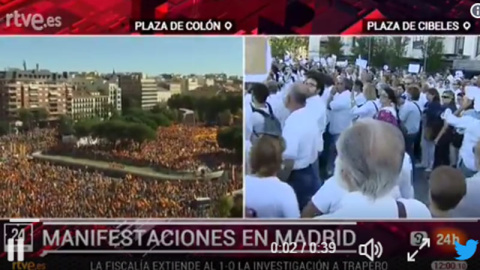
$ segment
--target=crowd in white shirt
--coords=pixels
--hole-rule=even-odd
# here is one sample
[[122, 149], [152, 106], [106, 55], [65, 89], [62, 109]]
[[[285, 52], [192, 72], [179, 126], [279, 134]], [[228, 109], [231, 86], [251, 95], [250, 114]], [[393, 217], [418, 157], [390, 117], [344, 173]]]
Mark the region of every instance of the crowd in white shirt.
[[[255, 83], [250, 85], [245, 97], [245, 141], [246, 160], [245, 197], [248, 216], [263, 218], [414, 218], [447, 217], [480, 217], [480, 201], [474, 197], [480, 194], [480, 175], [478, 174], [480, 155], [480, 91], [476, 81], [455, 78], [448, 74], [428, 77], [424, 75], [350, 68], [327, 70], [323, 69], [288, 66], [283, 68], [274, 68], [275, 72], [266, 83]], [[415, 199], [414, 181], [429, 181], [430, 187], [429, 202], [423, 202]]]

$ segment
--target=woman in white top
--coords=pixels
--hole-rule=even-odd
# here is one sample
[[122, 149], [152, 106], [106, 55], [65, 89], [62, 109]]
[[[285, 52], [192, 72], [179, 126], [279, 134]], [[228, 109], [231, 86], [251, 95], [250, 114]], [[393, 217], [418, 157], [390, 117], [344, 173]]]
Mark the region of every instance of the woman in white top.
[[277, 173], [281, 170], [282, 164], [282, 154], [285, 149], [285, 144], [282, 138], [275, 137], [267, 135], [262, 135], [254, 144], [251, 149], [248, 161], [251, 173], [245, 177], [245, 204], [247, 217], [268, 218], [300, 218], [300, 212], [296, 195], [292, 187], [278, 178]]
[[353, 86], [351, 93], [353, 97], [356, 104], [356, 105], [360, 106], [364, 104], [367, 101], [363, 93], [363, 83], [359, 80], [355, 80]]
[[355, 99], [353, 96], [351, 101], [352, 107], [351, 111], [353, 116], [355, 120], [361, 118], [372, 118], [378, 113], [379, 109], [379, 105], [377, 100], [376, 91], [375, 87], [369, 83], [364, 85], [363, 90], [363, 95], [367, 101], [360, 105], [357, 104]]

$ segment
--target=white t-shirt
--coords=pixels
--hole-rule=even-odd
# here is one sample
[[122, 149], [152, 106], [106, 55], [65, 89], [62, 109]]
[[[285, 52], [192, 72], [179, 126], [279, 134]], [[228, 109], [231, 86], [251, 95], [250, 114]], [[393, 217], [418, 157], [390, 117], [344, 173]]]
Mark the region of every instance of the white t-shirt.
[[[254, 107], [253, 103], [251, 103], [248, 108], [245, 109], [248, 111], [245, 115], [246, 119], [245, 120], [247, 126], [252, 129], [252, 132], [254, 135], [259, 133], [259, 132], [263, 131], [263, 129], [265, 121], [265, 116], [258, 112], [252, 110], [252, 107]], [[256, 109], [264, 112], [270, 115], [270, 111], [267, 105], [266, 104], [267, 107], [256, 108]]]
[[395, 199], [390, 196], [386, 196], [373, 200], [358, 192], [352, 192], [346, 194], [341, 200], [339, 209], [333, 213], [316, 217], [322, 219], [327, 219], [331, 218], [340, 219], [345, 218], [386, 219], [390, 218], [392, 219], [399, 218], [399, 213], [396, 201], [402, 202], [405, 207], [407, 218], [431, 218], [431, 214], [426, 205], [419, 201], [414, 199]]
[[250, 140], [245, 140], [244, 142], [245, 160], [245, 174], [248, 174], [250, 171], [250, 153], [252, 146], [252, 142], [251, 144]]
[[300, 212], [296, 195], [291, 186], [275, 177], [260, 178], [253, 175], [245, 175], [245, 207], [255, 211], [258, 218], [300, 218]]
[[364, 104], [360, 106], [356, 106], [351, 109], [351, 112], [354, 118], [354, 119], [367, 118], [373, 118], [378, 112], [380, 108], [380, 107], [375, 100], [369, 100], [364, 103]]
[[330, 124], [328, 132], [333, 135], [338, 135], [342, 132], [350, 127], [352, 123], [353, 117], [351, 113], [351, 93], [348, 89], [340, 93], [336, 93], [328, 106], [330, 110], [329, 111], [329, 116], [328, 116]]
[[426, 94], [427, 93], [422, 92], [421, 94], [420, 92], [419, 101], [418, 99], [417, 103], [420, 107], [422, 110], [422, 112], [425, 106], [428, 101]]
[[354, 99], [357, 106], [361, 106], [362, 105], [367, 101], [363, 93], [361, 92], [359, 93], [355, 93]]
[[466, 183], [467, 187], [466, 194], [454, 210], [452, 210], [452, 217], [463, 218], [471, 217], [472, 218], [479, 218], [480, 216], [480, 171], [470, 178], [466, 178]]
[[317, 149], [319, 137], [319, 132], [317, 119], [311, 113], [308, 109], [304, 107], [297, 110], [290, 114], [282, 131], [282, 136], [284, 139], [286, 144], [286, 148], [283, 154], [284, 161], [288, 159], [294, 160], [294, 165], [293, 169], [296, 170], [302, 169], [307, 167], [314, 162], [318, 157]]
[[465, 89], [465, 95], [468, 99], [473, 101], [474, 105], [474, 110], [478, 112], [480, 112], [480, 88], [475, 86], [470, 86]]

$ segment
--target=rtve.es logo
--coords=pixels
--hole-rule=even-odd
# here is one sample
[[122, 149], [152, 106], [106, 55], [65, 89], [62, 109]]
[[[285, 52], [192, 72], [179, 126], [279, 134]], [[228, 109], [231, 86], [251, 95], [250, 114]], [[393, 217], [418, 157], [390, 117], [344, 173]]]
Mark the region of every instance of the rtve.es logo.
[[12, 265], [12, 270], [46, 270], [47, 268], [45, 263], [37, 263], [33, 262], [29, 261], [31, 262], [13, 262]]
[[61, 27], [62, 23], [62, 18], [59, 16], [51, 16], [45, 17], [41, 14], [35, 13], [29, 13], [27, 14], [16, 11], [6, 14], [5, 18], [6, 26], [9, 27], [13, 26], [19, 28], [31, 28], [36, 31], [41, 31], [47, 28], [57, 28]]

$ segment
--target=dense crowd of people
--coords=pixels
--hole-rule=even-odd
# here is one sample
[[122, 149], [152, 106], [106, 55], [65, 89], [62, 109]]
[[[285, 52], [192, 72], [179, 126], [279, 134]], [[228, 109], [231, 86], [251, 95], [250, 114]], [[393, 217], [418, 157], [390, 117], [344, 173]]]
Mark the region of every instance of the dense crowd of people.
[[177, 125], [173, 125], [168, 127], [160, 127], [157, 132], [157, 139], [140, 144], [133, 142], [118, 148], [112, 148], [110, 144], [94, 144], [78, 146], [73, 146], [69, 149], [62, 145], [50, 149], [50, 152], [58, 154], [66, 154], [81, 157], [93, 157], [98, 160], [123, 162], [140, 166], [152, 166], [161, 169], [167, 169], [175, 171], [195, 171], [200, 167], [206, 167], [212, 170], [217, 170], [221, 168], [225, 159], [219, 158], [228, 156], [231, 152], [227, 150], [219, 148], [216, 140], [217, 128], [213, 127], [208, 127]]
[[[480, 217], [480, 144], [480, 77], [465, 78], [461, 72], [436, 74], [391, 70], [386, 66], [380, 69], [371, 68], [361, 64], [337, 66], [330, 56], [328, 61], [286, 60], [281, 62], [268, 56], [272, 65], [271, 71], [260, 80], [258, 75], [249, 85], [244, 102], [246, 129], [245, 147], [246, 161], [245, 197], [247, 212], [249, 217], [326, 218], [420, 218], [441, 217]], [[427, 202], [416, 199], [415, 181], [429, 181], [430, 187]]]
[[[38, 217], [53, 218], [104, 217], [108, 218], [119, 217], [191, 217], [219, 216], [218, 210], [214, 206], [206, 213], [191, 205], [196, 198], [209, 198], [214, 203], [227, 194], [242, 187], [242, 177], [231, 176], [227, 179], [169, 180], [144, 179], [130, 175], [119, 178], [110, 177], [99, 171], [58, 165], [38, 160], [32, 157], [30, 153], [64, 145], [58, 139], [56, 129], [36, 129], [28, 132], [7, 135], [0, 138], [0, 147], [2, 151], [0, 165], [0, 206], [0, 214], [5, 217]], [[158, 141], [163, 139], [167, 141], [150, 144], [150, 151], [156, 151], [152, 153], [142, 150], [151, 157], [172, 151], [179, 151], [182, 147], [179, 142], [174, 143], [175, 136], [192, 148], [183, 150], [183, 158], [195, 158], [194, 153], [201, 152], [202, 142], [186, 139], [185, 134], [213, 131], [209, 129], [191, 128], [184, 128], [176, 126], [170, 135], [159, 135]], [[206, 152], [219, 148], [213, 144]], [[162, 150], [155, 150], [154, 145], [165, 148]], [[196, 164], [193, 159], [189, 164]], [[241, 170], [240, 166], [233, 171]]]

